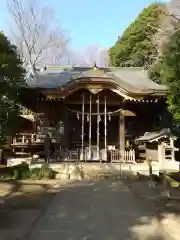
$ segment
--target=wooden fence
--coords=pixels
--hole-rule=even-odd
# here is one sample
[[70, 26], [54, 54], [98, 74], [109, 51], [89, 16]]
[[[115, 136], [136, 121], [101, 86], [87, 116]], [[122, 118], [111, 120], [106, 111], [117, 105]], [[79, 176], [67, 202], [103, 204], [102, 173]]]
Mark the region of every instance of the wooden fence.
[[[133, 150], [125, 151], [121, 154], [119, 150], [112, 150], [109, 155], [110, 159], [109, 160], [113, 163], [123, 162], [126, 163], [135, 163], [135, 151]], [[79, 149], [70, 149], [65, 152], [65, 150], [61, 149], [62, 150], [58, 149], [55, 152], [55, 159], [58, 160], [74, 161], [83, 161], [81, 158], [82, 158], [81, 154], [81, 150]], [[84, 153], [84, 161], [88, 161], [86, 157]], [[103, 160], [104, 159], [99, 159], [99, 161]], [[93, 161], [93, 159], [90, 160]]]
[[114, 162], [120, 162], [131, 163], [135, 163], [135, 150], [132, 150], [121, 152], [118, 150], [112, 150], [111, 153], [111, 160], [112, 164]]

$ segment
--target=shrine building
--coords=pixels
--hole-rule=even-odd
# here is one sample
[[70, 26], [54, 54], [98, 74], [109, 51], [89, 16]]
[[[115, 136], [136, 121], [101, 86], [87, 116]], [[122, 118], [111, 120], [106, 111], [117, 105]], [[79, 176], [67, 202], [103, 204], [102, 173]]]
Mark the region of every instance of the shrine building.
[[[169, 115], [166, 104], [166, 95], [168, 90], [167, 86], [158, 84], [149, 79], [147, 72], [140, 68], [117, 68], [119, 67], [99, 68], [95, 65], [92, 67], [73, 67], [61, 68], [57, 66], [48, 66], [38, 70], [28, 78], [27, 85], [22, 86], [19, 96], [23, 109], [22, 116], [23, 122], [21, 130], [13, 140], [12, 145], [14, 152], [25, 151], [41, 155], [44, 147], [44, 137], [47, 133], [50, 137], [51, 142], [50, 146], [52, 159], [61, 161], [78, 159], [76, 160], [87, 161], [93, 160], [100, 161], [107, 161], [116, 160], [115, 158], [125, 157], [124, 152], [130, 159], [130, 156], [126, 153], [130, 152], [134, 161], [138, 156], [131, 154], [135, 149], [135, 139], [143, 135], [147, 132], [156, 132], [169, 127]], [[119, 152], [119, 155], [113, 158], [109, 153], [113, 151]]]

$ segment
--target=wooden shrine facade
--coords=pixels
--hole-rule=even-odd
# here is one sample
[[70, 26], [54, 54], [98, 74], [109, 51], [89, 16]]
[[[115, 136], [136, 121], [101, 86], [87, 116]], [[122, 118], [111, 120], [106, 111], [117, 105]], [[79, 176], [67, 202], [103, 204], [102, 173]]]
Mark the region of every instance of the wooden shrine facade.
[[[30, 110], [30, 114], [21, 114], [26, 120], [32, 122], [32, 130], [21, 129], [25, 133], [32, 134], [29, 140], [19, 143], [14, 139], [13, 146], [14, 150], [22, 147], [26, 149], [27, 145], [34, 149], [33, 152], [41, 151], [44, 147], [43, 137], [48, 133], [51, 139], [51, 152], [54, 156], [58, 149], [64, 152], [63, 158], [66, 158], [68, 150], [73, 149], [79, 149], [80, 154], [78, 158], [89, 160], [93, 159], [98, 160], [108, 160], [108, 151], [117, 150], [121, 153], [134, 147], [134, 140], [146, 132], [155, 131], [162, 128], [168, 127], [169, 121], [167, 121], [168, 114], [166, 109], [165, 96], [168, 90], [166, 86], [156, 84], [149, 79], [141, 69], [100, 69], [95, 66], [92, 68], [75, 68], [63, 70], [54, 69], [41, 71], [35, 75], [30, 87], [24, 88], [20, 96], [23, 106]], [[26, 115], [33, 115], [30, 120]]]

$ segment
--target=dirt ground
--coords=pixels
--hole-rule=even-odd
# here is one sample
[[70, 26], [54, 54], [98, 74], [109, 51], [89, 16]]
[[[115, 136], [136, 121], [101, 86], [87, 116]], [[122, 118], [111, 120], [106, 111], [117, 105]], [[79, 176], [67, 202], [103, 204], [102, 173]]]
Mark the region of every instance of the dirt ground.
[[55, 187], [56, 183], [52, 181], [48, 182], [40, 181], [35, 181], [29, 180], [31, 181], [1, 181], [0, 184], [0, 240], [16, 240], [25, 239], [26, 234], [33, 228], [33, 226], [39, 218], [44, 212], [53, 199], [57, 191]]

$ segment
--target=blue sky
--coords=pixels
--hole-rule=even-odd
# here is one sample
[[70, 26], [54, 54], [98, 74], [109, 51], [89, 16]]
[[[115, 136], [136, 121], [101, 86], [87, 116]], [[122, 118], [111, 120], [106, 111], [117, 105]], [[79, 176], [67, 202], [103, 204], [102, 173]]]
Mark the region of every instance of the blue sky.
[[[63, 0], [45, 0], [43, 1], [55, 6], [56, 12], [64, 28], [67, 29], [69, 36], [70, 34], [71, 42], [73, 48], [78, 49], [84, 48], [89, 45], [96, 44], [102, 47], [108, 47], [113, 45], [117, 39], [119, 35], [121, 35], [125, 29], [135, 18], [143, 9], [153, 2], [152, 0], [110, 0], [70, 0], [71, 1]], [[7, 31], [8, 26], [8, 18], [6, 9], [2, 2], [6, 0], [1, 0], [0, 29]]]

